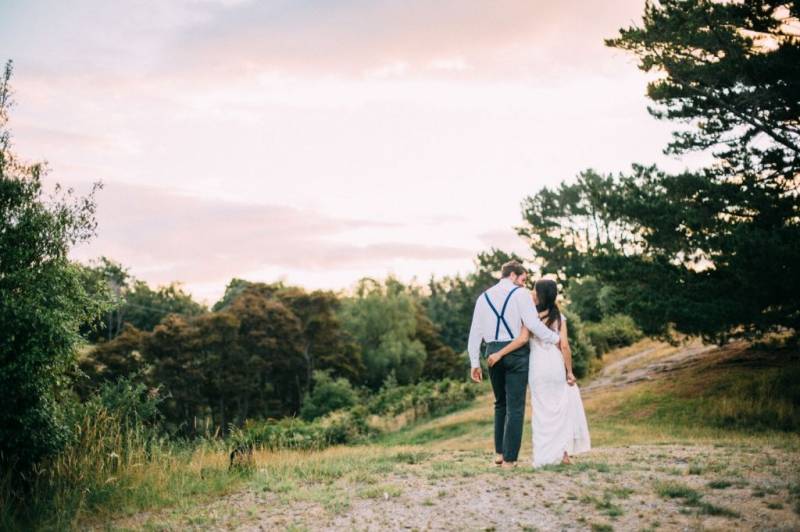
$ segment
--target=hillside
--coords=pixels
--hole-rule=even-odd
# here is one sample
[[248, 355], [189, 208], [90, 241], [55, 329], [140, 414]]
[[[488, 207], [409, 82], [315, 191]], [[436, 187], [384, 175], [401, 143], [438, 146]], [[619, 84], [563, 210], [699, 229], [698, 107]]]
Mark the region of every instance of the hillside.
[[[795, 529], [800, 527], [800, 440], [797, 434], [797, 353], [788, 352], [756, 352], [739, 343], [720, 350], [693, 345], [676, 347], [645, 340], [629, 348], [608, 354], [605, 369], [583, 386], [594, 451], [579, 458], [573, 466], [534, 471], [528, 466], [509, 472], [490, 467], [491, 400], [487, 392], [472, 407], [386, 436], [380, 441], [367, 446], [338, 447], [315, 453], [257, 452], [257, 471], [240, 490], [218, 499], [189, 501], [165, 511], [135, 515], [113, 525], [125, 529], [356, 529], [478, 529], [482, 530], [615, 529]], [[523, 443], [523, 461], [530, 459], [529, 431]]]

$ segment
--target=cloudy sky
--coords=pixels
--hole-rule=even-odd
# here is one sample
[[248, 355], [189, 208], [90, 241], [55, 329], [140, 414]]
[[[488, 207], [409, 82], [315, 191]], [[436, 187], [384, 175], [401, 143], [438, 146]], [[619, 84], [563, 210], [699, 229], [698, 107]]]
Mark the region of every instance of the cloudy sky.
[[588, 166], [605, 172], [625, 171], [632, 162], [657, 162], [672, 171], [688, 164], [661, 155], [671, 128], [646, 114], [645, 75], [636, 69], [634, 58], [603, 47], [603, 39], [639, 19], [644, 0], [565, 1], [517, 0], [119, 0], [1, 0], [2, 60], [14, 59], [16, 106], [11, 115], [16, 151], [29, 160], [47, 160], [52, 170], [48, 178], [86, 191], [89, 182], [102, 180], [106, 186], [99, 196], [99, 236], [74, 252], [81, 261], [104, 254], [130, 267], [132, 274], [155, 284], [179, 280], [200, 299], [213, 303], [233, 276], [269, 281], [281, 279], [311, 287], [345, 288], [362, 276], [397, 275], [404, 279], [469, 271], [475, 254], [491, 246], [524, 251], [512, 228], [520, 222], [520, 200], [544, 186], [555, 186]]

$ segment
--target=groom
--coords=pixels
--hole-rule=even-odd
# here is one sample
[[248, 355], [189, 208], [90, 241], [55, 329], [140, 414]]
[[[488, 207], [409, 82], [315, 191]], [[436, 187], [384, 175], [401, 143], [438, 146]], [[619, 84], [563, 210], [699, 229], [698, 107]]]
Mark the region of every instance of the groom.
[[[527, 276], [525, 268], [518, 261], [510, 261], [503, 265], [501, 271], [502, 279], [480, 296], [476, 302], [469, 336], [468, 349], [471, 365], [471, 376], [473, 381], [481, 383], [483, 375], [479, 360], [481, 343], [486, 342], [485, 357], [500, 350], [518, 335], [524, 325], [537, 337], [546, 342], [559, 344], [559, 335], [544, 325], [535, 310], [530, 293], [524, 286]], [[496, 454], [495, 465], [513, 466], [517, 461], [521, 443], [529, 364], [529, 347], [525, 346], [509, 354], [488, 369], [495, 399], [494, 440]]]

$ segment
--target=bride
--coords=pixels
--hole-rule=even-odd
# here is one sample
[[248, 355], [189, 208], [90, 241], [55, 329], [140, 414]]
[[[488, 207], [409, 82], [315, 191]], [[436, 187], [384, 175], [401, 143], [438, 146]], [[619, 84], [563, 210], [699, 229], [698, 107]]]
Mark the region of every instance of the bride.
[[527, 328], [513, 341], [501, 350], [489, 357], [488, 363], [492, 365], [530, 340], [529, 382], [531, 390], [533, 446], [533, 467], [559, 463], [570, 464], [570, 455], [588, 451], [590, 447], [590, 436], [581, 397], [572, 369], [571, 352], [568, 341], [566, 318], [561, 313], [556, 303], [558, 292], [557, 285], [553, 280], [543, 279], [534, 283], [533, 302], [541, 318], [547, 326], [561, 334], [560, 346], [543, 342], [531, 336]]

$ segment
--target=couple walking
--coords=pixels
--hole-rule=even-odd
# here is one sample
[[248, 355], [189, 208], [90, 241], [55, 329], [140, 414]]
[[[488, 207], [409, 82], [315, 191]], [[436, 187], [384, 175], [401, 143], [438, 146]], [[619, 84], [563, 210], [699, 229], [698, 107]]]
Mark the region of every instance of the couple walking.
[[533, 452], [533, 466], [538, 467], [550, 464], [569, 463], [569, 455], [590, 450], [590, 437], [579, 390], [572, 372], [571, 354], [567, 337], [567, 324], [556, 303], [558, 285], [552, 280], [538, 280], [532, 293], [526, 289], [527, 271], [518, 261], [512, 261], [503, 265], [499, 282], [481, 295], [476, 302], [468, 343], [472, 380], [482, 382], [483, 374], [479, 360], [481, 343], [486, 342], [485, 354], [489, 368], [489, 375], [495, 399], [494, 438], [497, 465], [516, 466], [521, 443], [527, 384], [531, 389]]

